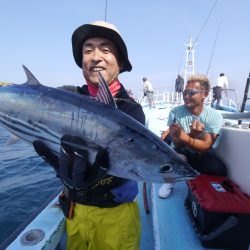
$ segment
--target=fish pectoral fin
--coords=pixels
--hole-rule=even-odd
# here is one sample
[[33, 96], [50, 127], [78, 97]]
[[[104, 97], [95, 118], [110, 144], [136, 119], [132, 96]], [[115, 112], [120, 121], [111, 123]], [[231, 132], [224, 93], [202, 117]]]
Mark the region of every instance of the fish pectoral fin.
[[91, 165], [93, 165], [95, 161], [97, 154], [101, 148], [101, 147], [96, 144], [92, 142], [85, 141], [82, 137], [77, 136], [73, 136], [69, 135], [66, 134], [61, 137], [61, 145], [62, 147], [67, 153], [72, 154], [75, 152], [76, 152], [81, 155], [84, 155], [88, 160]]
[[109, 157], [107, 149], [103, 148], [99, 146], [94, 143], [86, 142], [83, 138], [75, 136], [65, 135], [61, 138], [61, 145], [68, 155], [76, 154], [76, 153], [86, 158], [87, 158], [88, 162], [89, 162], [90, 166], [87, 170], [85, 176], [85, 181], [88, 183], [94, 183], [105, 176], [108, 172], [109, 164]]
[[15, 144], [20, 138], [14, 135], [11, 135], [6, 144], [7, 146]]
[[69, 161], [72, 160], [74, 167], [74, 162], [78, 157], [83, 158], [87, 161], [87, 167], [84, 173], [84, 184], [81, 188], [89, 187], [95, 184], [98, 180], [102, 179], [106, 175], [107, 175], [109, 163], [108, 151], [105, 149], [95, 144], [96, 143], [86, 142], [83, 138], [75, 136], [65, 135], [61, 138], [61, 147], [67, 155]]

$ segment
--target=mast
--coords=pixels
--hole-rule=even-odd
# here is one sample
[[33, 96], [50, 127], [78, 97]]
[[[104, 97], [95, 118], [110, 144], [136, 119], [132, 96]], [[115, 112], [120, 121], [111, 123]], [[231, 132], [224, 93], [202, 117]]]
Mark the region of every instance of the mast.
[[194, 52], [195, 54], [194, 45], [192, 40], [192, 36], [190, 34], [188, 44], [184, 44], [187, 46], [186, 53], [186, 60], [184, 74], [184, 82], [186, 83], [188, 74], [189, 75], [194, 75]]

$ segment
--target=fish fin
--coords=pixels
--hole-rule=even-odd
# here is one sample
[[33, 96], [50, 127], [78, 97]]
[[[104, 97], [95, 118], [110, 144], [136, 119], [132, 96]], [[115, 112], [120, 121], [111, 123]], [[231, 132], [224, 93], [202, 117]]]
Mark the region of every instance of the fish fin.
[[35, 86], [40, 86], [41, 84], [35, 77], [28, 69], [27, 67], [23, 65], [23, 68], [26, 74], [27, 78], [27, 79], [26, 83], [23, 84]]
[[75, 136], [64, 135], [61, 140], [61, 146], [64, 151], [65, 151], [69, 158], [70, 159], [75, 157], [72, 155], [79, 155], [84, 158], [90, 163], [91, 167], [86, 170], [86, 173], [85, 180], [88, 184], [88, 187], [92, 185], [102, 178], [108, 173], [109, 163], [109, 159], [108, 152], [106, 149], [99, 146], [93, 143], [86, 142], [83, 138]]
[[20, 138], [14, 135], [11, 135], [6, 144], [9, 146], [10, 145], [12, 145], [16, 143]]
[[[83, 138], [77, 136], [63, 135], [61, 139], [61, 144], [62, 148], [67, 148], [69, 152], [70, 150], [79, 153], [77, 154], [82, 154], [83, 150], [85, 155], [88, 155], [88, 159], [91, 164], [93, 164], [94, 163], [98, 152], [100, 151], [101, 147], [96, 144], [92, 142], [88, 142], [83, 139]], [[86, 152], [87, 150], [87, 154]]]
[[101, 73], [99, 71], [99, 80], [98, 91], [96, 97], [97, 100], [101, 102], [111, 106], [115, 108], [117, 108], [117, 106], [113, 97], [110, 91], [107, 83]]

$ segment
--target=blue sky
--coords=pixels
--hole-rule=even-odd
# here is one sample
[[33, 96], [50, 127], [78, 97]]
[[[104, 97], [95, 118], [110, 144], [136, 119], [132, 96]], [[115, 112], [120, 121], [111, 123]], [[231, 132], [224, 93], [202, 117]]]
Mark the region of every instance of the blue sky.
[[[0, 81], [22, 83], [26, 81], [26, 77], [22, 68], [22, 64], [26, 65], [42, 84], [52, 86], [59, 86], [65, 84], [82, 85], [84, 81], [81, 71], [75, 63], [72, 56], [71, 39], [72, 32], [80, 25], [97, 20], [105, 20], [105, 0], [60, 0], [0, 0], [0, 7], [1, 11], [0, 20]], [[127, 45], [130, 60], [134, 69], [129, 73], [121, 74], [120, 79], [126, 87], [132, 89], [136, 95], [142, 88], [142, 77], [147, 76], [155, 88], [172, 88], [178, 71], [183, 71], [185, 58], [185, 44], [191, 34], [196, 39], [215, 1], [211, 0], [177, 0], [173, 1], [167, 0], [128, 0], [124, 1], [108, 0], [107, 13], [107, 20], [117, 26]], [[209, 72], [210, 78], [213, 84], [220, 72], [224, 72], [228, 77], [230, 87], [236, 88], [240, 93], [244, 90], [246, 79], [250, 70], [250, 20], [249, 16], [250, 0], [217, 0], [217, 4], [199, 37], [195, 50], [195, 73], [206, 73], [213, 48], [218, 28], [221, 24], [216, 42]]]

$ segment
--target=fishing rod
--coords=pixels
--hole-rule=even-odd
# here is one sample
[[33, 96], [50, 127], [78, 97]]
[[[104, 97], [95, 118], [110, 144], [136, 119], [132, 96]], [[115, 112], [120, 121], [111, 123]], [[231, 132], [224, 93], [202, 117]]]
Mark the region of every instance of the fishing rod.
[[195, 40], [194, 41], [193, 45], [192, 46], [189, 51], [189, 54], [190, 52], [194, 47], [196, 45], [197, 41], [199, 38], [202, 32], [205, 27], [205, 26], [209, 19], [214, 9], [215, 8], [218, 1], [219, 0], [215, 0], [215, 1], [210, 11], [208, 16], [205, 20], [202, 26], [201, 27], [201, 28]]
[[107, 8], [108, 0], [105, 0], [105, 21], [107, 21]]
[[207, 76], [211, 66], [211, 62], [213, 57], [215, 48], [216, 46], [217, 40], [221, 26], [221, 22], [219, 26], [218, 26], [216, 34], [214, 43], [211, 54], [210, 59], [209, 61], [207, 70], [206, 75]]
[[183, 56], [181, 52], [180, 57], [178, 68], [178, 74], [180, 74], [180, 69], [182, 61]]

